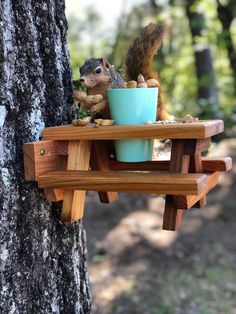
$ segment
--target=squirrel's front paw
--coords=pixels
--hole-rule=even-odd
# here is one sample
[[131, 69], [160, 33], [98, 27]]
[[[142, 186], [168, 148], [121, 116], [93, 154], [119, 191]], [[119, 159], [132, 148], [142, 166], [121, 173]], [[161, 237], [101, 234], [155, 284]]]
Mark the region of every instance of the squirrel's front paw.
[[103, 101], [93, 106], [92, 107], [90, 110], [92, 114], [95, 114], [97, 112], [105, 111], [104, 110], [106, 107], [106, 102], [103, 102]]

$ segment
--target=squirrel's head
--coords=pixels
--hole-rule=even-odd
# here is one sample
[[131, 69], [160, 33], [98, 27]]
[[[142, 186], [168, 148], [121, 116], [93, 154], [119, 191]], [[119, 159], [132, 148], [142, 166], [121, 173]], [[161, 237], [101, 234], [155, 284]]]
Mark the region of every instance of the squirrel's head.
[[96, 86], [107, 85], [109, 85], [111, 81], [111, 75], [110, 70], [111, 66], [108, 61], [104, 58], [92, 58], [88, 60], [80, 67], [80, 80], [85, 87], [92, 88]]

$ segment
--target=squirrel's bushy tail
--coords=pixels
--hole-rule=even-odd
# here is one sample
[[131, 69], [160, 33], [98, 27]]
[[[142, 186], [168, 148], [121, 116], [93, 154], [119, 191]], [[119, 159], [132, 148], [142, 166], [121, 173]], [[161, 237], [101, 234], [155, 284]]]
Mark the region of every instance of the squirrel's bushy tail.
[[127, 54], [125, 64], [126, 62], [126, 72], [128, 80], [137, 80], [137, 76], [141, 73], [144, 76], [145, 80], [152, 78], [157, 78], [157, 73], [153, 69], [152, 65], [154, 56], [160, 48], [162, 43], [163, 35], [163, 27], [152, 23], [142, 29], [141, 34], [135, 39], [133, 43], [130, 47]]
[[[125, 62], [126, 66], [126, 74], [128, 80], [137, 80], [137, 76], [141, 73], [144, 77], [146, 81], [151, 78], [159, 79], [157, 72], [153, 68], [153, 57], [161, 47], [163, 36], [163, 27], [152, 23], [144, 27], [140, 35], [135, 39], [133, 43], [128, 50]], [[159, 92], [158, 103], [158, 119], [164, 120], [168, 118], [168, 115], [166, 110], [166, 106], [161, 100]]]

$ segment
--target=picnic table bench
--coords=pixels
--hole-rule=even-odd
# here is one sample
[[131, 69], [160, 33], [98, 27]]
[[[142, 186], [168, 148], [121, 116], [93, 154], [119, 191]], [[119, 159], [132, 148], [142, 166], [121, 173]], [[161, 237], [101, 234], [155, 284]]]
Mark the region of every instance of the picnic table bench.
[[[181, 224], [183, 211], [195, 207], [204, 207], [206, 203], [206, 194], [218, 184], [220, 171], [228, 171], [232, 166], [232, 161], [230, 157], [218, 158], [202, 157], [202, 153], [208, 150], [211, 144], [211, 137], [224, 131], [224, 123], [220, 120], [211, 120], [179, 124], [162, 124], [119, 126], [102, 126], [96, 127], [92, 124], [84, 127], [77, 127], [70, 125], [44, 128], [42, 141], [24, 144], [25, 180], [30, 181], [38, 181], [38, 186], [44, 190], [47, 199], [51, 202], [63, 200], [61, 219], [63, 223], [71, 223], [82, 218], [84, 212], [85, 194], [87, 190], [98, 191], [101, 202], [109, 203], [118, 199], [118, 192], [129, 192], [166, 195], [163, 223], [163, 230], [177, 230]], [[170, 160], [158, 160], [130, 163], [118, 161], [114, 158], [110, 158], [112, 146], [112, 141], [120, 139], [172, 139]]]

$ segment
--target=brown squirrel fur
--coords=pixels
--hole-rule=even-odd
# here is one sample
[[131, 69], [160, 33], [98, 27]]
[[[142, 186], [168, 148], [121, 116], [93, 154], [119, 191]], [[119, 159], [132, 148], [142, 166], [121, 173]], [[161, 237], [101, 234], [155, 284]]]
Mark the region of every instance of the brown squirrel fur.
[[[143, 28], [141, 33], [134, 41], [130, 47], [127, 54], [125, 63], [126, 65], [126, 73], [128, 80], [137, 80], [138, 75], [142, 74], [146, 80], [153, 78], [158, 79], [158, 75], [154, 70], [152, 65], [154, 56], [160, 48], [163, 36], [163, 28], [155, 24], [152, 23]], [[90, 108], [92, 113], [101, 112], [105, 117], [109, 117], [109, 110], [106, 90], [113, 87], [116, 88], [122, 87], [124, 81], [121, 76], [117, 73], [112, 65], [104, 58], [98, 59], [93, 58], [86, 61], [80, 69], [81, 78], [80, 79], [84, 86], [87, 87], [89, 95], [101, 94], [106, 99]], [[163, 120], [168, 119], [168, 115], [165, 104], [161, 100], [160, 94], [159, 92], [157, 112], [158, 119]]]
[[[130, 47], [127, 54], [125, 63], [126, 65], [126, 73], [128, 80], [136, 80], [137, 76], [141, 73], [146, 80], [153, 78], [159, 80], [157, 72], [153, 68], [153, 58], [161, 46], [163, 38], [163, 27], [154, 23], [150, 23], [150, 24], [143, 28], [140, 35], [135, 39], [133, 43]], [[158, 100], [157, 115], [159, 120], [164, 120], [168, 119], [168, 115], [167, 111], [166, 104], [162, 102], [161, 94], [159, 91]]]

